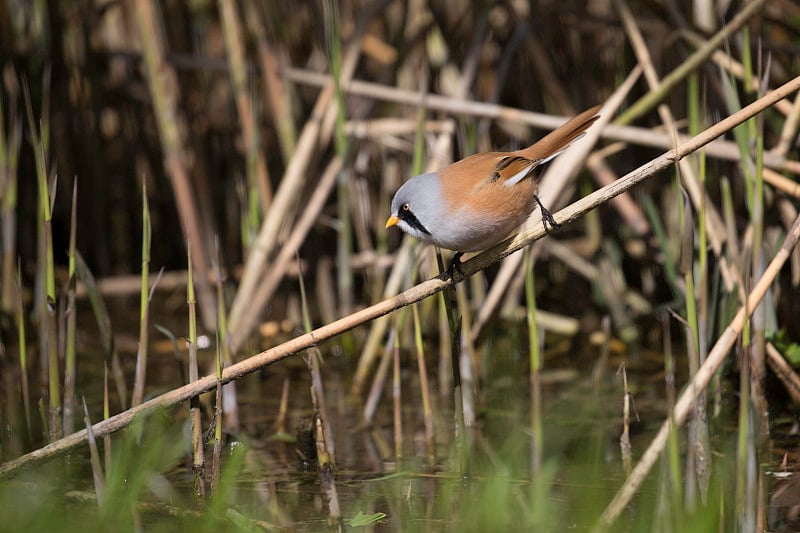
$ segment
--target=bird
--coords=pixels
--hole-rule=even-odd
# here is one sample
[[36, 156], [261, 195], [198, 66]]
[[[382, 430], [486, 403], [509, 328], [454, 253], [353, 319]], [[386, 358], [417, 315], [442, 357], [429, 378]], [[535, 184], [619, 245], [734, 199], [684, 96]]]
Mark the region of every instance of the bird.
[[447, 272], [454, 280], [454, 270], [458, 270], [462, 277], [460, 258], [465, 253], [485, 250], [503, 241], [519, 228], [537, 206], [541, 209], [544, 229], [549, 234], [548, 223], [552, 229], [560, 228], [553, 216], [542, 204], [537, 195], [540, 178], [539, 168], [563, 152], [575, 141], [584, 135], [586, 131], [599, 117], [600, 106], [595, 106], [579, 114], [526, 148], [510, 152], [489, 152], [474, 154], [437, 171], [413, 176], [396, 191], [391, 203], [391, 211], [385, 227], [397, 226], [406, 233], [418, 239], [455, 252]]

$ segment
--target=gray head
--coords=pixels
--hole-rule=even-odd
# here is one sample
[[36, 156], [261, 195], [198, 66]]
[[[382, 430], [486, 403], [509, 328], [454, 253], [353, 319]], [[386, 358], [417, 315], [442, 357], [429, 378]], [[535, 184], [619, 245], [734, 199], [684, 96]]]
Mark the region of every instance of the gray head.
[[433, 172], [416, 176], [404, 183], [396, 193], [391, 204], [391, 215], [387, 221], [386, 228], [397, 225], [405, 232], [423, 241], [432, 242], [436, 241], [432, 234], [436, 227], [444, 209], [438, 177]]

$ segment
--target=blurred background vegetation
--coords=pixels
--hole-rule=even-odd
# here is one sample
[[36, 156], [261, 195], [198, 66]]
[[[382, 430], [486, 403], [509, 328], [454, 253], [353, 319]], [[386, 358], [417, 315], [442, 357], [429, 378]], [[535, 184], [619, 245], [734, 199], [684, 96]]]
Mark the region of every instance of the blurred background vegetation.
[[[392, 194], [405, 179], [479, 151], [515, 149], [528, 144], [579, 111], [607, 100], [641, 69], [590, 155], [576, 156], [576, 169], [546, 178], [542, 192], [553, 212], [648, 161], [800, 74], [800, 6], [792, 0], [505, 1], [3, 0], [0, 4], [0, 218], [2, 226], [2, 365], [4, 397], [1, 459], [12, 459], [83, 427], [82, 397], [94, 422], [186, 383], [194, 367], [186, 341], [199, 348], [199, 376], [361, 309], [439, 272], [432, 250], [384, 227]], [[226, 387], [223, 416], [221, 394], [172, 413], [187, 430], [178, 438], [162, 420], [144, 449], [126, 433], [115, 463], [106, 456], [109, 492], [119, 498], [95, 514], [75, 490], [91, 483], [90, 469], [71, 470], [59, 483], [48, 483], [45, 469], [24, 482], [37, 498], [60, 494], [53, 508], [32, 506], [15, 526], [30, 528], [43, 508], [56, 517], [66, 505], [113, 522], [114, 509], [138, 508], [124, 525], [166, 528], [164, 507], [141, 507], [183, 493], [175, 507], [196, 508], [206, 491], [232, 489], [208, 515], [182, 515], [188, 527], [316, 528], [356, 517], [403, 530], [591, 526], [630, 468], [630, 425], [637, 458], [775, 253], [797, 214], [799, 96], [793, 94], [712, 145], [531, 247], [463, 283], [455, 290], [325, 343], [302, 363], [292, 359]], [[623, 528], [669, 530], [791, 529], [798, 524], [796, 487], [798, 366], [800, 255], [795, 249], [729, 362], [717, 373], [701, 408], [675, 442]], [[245, 443], [246, 453], [229, 447], [229, 477], [197, 455], [185, 452], [201, 439], [200, 419], [209, 436], [199, 447], [224, 446]], [[192, 259], [203, 345], [186, 325], [187, 252]], [[126, 496], [108, 469], [141, 460], [137, 490]], [[342, 489], [344, 514], [332, 507], [332, 471], [350, 482]], [[319, 471], [321, 489], [286, 489], [309, 481], [308, 468]], [[336, 461], [324, 462], [324, 440], [338, 442]], [[13, 480], [1, 516], [15, 511]], [[475, 475], [473, 484], [458, 485], [465, 469]], [[313, 430], [319, 412], [327, 438]], [[185, 438], [183, 455], [169, 440]], [[158, 280], [148, 308], [148, 285]]]

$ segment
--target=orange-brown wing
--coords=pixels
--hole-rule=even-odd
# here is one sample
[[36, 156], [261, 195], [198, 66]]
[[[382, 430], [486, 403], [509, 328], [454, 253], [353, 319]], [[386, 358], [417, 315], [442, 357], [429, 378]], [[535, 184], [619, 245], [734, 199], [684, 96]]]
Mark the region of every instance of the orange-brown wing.
[[508, 186], [512, 186], [517, 184], [524, 179], [528, 177], [539, 163], [519, 155], [509, 155], [499, 160], [495, 168], [495, 172], [493, 176], [493, 181], [499, 181]]

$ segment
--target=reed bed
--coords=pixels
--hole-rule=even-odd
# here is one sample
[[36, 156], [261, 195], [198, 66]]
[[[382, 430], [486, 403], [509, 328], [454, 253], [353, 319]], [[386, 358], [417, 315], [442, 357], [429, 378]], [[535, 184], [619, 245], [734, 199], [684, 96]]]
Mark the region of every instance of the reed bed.
[[[580, 529], [790, 531], [796, 529], [798, 450], [793, 434], [800, 395], [799, 250], [800, 9], [790, 0], [555, 3], [377, 0], [166, 2], [131, 0], [117, 3], [0, 4], [0, 252], [0, 380], [0, 518], [13, 530], [78, 530], [89, 519], [105, 528], [274, 530], [389, 526], [396, 530]], [[445, 272], [450, 255], [384, 227], [392, 195], [405, 179], [477, 152], [518, 149], [598, 102], [602, 115], [580, 142], [545, 167], [538, 195], [562, 229], [547, 234], [537, 209], [517, 235]]]

